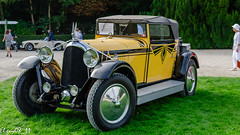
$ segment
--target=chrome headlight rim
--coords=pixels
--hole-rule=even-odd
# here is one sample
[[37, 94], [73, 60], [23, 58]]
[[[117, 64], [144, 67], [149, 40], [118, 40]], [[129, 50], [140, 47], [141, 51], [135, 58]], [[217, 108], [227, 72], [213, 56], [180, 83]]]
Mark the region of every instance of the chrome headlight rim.
[[[48, 64], [49, 63], [52, 61], [53, 57], [54, 54], [52, 49], [48, 46], [44, 46], [40, 48], [38, 52], [38, 55], [42, 63]], [[42, 54], [46, 53], [47, 50], [48, 54], [49, 55], [42, 55]], [[43, 58], [46, 58], [46, 56], [50, 57], [46, 59]], [[45, 49], [45, 52], [44, 51]]]
[[[99, 55], [97, 51], [96, 53], [96, 51], [92, 49], [88, 49], [88, 50], [84, 52], [83, 57], [83, 61], [86, 66], [90, 68], [92, 68], [96, 66], [98, 64], [99, 60]], [[87, 53], [90, 53], [92, 57], [95, 57], [91, 60], [95, 60], [90, 62], [90, 64], [88, 60], [88, 63], [85, 58], [86, 58]]]

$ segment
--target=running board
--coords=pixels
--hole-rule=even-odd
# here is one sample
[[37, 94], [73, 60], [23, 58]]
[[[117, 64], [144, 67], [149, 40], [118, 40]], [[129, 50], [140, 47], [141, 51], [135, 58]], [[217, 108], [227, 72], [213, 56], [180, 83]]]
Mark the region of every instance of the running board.
[[170, 80], [166, 81], [156, 84], [142, 88], [138, 89], [137, 94], [137, 105], [139, 105], [156, 99], [170, 95], [181, 91], [184, 89], [184, 82], [173, 80]]

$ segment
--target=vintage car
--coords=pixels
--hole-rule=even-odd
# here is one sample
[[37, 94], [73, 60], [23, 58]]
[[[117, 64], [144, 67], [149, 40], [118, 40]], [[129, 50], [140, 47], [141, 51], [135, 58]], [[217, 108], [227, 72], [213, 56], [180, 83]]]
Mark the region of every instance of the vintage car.
[[[23, 41], [21, 46], [20, 44], [20, 48], [24, 49], [28, 51], [32, 51], [32, 50], [40, 48], [47, 45], [48, 46], [50, 46], [50, 42], [48, 41], [48, 37], [46, 37], [42, 40], [31, 40]], [[64, 41], [56, 40], [55, 42], [54, 40], [54, 45], [55, 47], [63, 43], [64, 43]], [[65, 46], [60, 46], [57, 48], [55, 49], [58, 50], [58, 51], [63, 49]]]
[[57, 107], [81, 111], [85, 111], [92, 126], [98, 130], [105, 131], [116, 129], [127, 124], [130, 120], [134, 113], [136, 105], [140, 105], [156, 99], [176, 93], [182, 96], [190, 96], [194, 95], [197, 83], [197, 68], [199, 68], [199, 64], [197, 56], [194, 52], [190, 51], [190, 44], [183, 44], [179, 34], [178, 23], [174, 20], [159, 16], [125, 15], [116, 15], [97, 19], [96, 26], [95, 40], [84, 40], [80, 41], [74, 38], [68, 43], [64, 52], [62, 69], [53, 58], [53, 51], [47, 46], [41, 48], [38, 53], [38, 56], [31, 56], [23, 59], [18, 65], [18, 67], [26, 70], [18, 76], [14, 83], [13, 92], [13, 99], [16, 107], [23, 115], [30, 116], [38, 114], [54, 112]]

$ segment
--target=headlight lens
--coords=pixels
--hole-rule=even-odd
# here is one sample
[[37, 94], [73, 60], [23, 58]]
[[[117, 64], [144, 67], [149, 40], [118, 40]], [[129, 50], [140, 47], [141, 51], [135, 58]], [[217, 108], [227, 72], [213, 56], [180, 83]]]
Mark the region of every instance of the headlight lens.
[[97, 52], [93, 50], [89, 49], [91, 50], [87, 50], [84, 54], [83, 56], [83, 60], [85, 64], [85, 65], [91, 68], [97, 65], [97, 64], [99, 60], [99, 56]]
[[39, 57], [42, 62], [46, 64], [50, 62], [51, 62], [51, 61], [53, 58], [53, 53], [52, 49], [47, 46], [45, 46], [41, 48], [40, 49], [38, 53]]
[[49, 93], [51, 89], [51, 85], [47, 82], [45, 82], [42, 87], [44, 92], [48, 93], [48, 91]]

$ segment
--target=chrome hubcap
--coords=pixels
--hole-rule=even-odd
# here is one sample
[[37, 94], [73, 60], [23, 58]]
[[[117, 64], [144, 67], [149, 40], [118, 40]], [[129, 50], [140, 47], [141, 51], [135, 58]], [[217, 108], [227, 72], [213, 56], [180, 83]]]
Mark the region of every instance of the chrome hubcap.
[[195, 75], [196, 75], [195, 71], [196, 72], [195, 68], [192, 66], [190, 67], [189, 68], [187, 72], [187, 76], [186, 81], [187, 91], [190, 93], [194, 90], [196, 77]]
[[32, 45], [29, 45], [27, 46], [28, 50], [32, 50], [33, 49]]
[[125, 116], [127, 114], [129, 107], [130, 102], [130, 98], [129, 94], [127, 90], [123, 85], [119, 84], [113, 84], [107, 88], [104, 92], [101, 98], [100, 103], [100, 113], [103, 119], [109, 123], [113, 123], [112, 124], [120, 122]]

